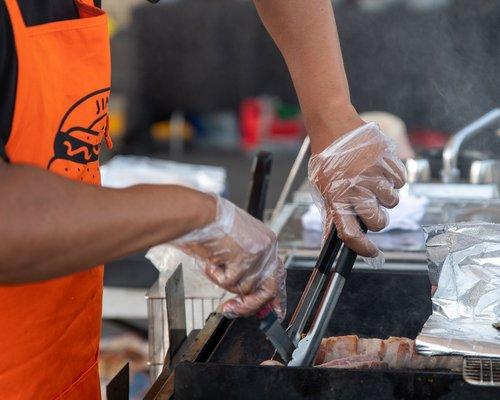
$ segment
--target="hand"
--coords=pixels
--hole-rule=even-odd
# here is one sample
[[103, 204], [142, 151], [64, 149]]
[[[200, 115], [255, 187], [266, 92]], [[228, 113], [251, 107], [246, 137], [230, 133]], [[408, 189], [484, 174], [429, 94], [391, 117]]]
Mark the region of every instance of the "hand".
[[280, 318], [284, 317], [286, 308], [285, 285], [286, 273], [282, 262], [277, 255], [277, 240], [275, 234], [263, 224], [227, 200], [217, 197], [217, 210], [215, 221], [172, 242], [171, 244], [200, 261], [202, 270], [209, 279], [221, 287], [240, 296], [223, 303], [222, 312], [228, 317], [248, 316], [256, 312], [269, 302]]
[[359, 217], [370, 231], [379, 231], [388, 224], [388, 215], [383, 207], [392, 208], [399, 202], [397, 190], [405, 184], [405, 168], [395, 154], [395, 145], [381, 133], [379, 126], [375, 123], [368, 123], [342, 136], [319, 154], [313, 154], [309, 162], [309, 178], [313, 191], [313, 197], [322, 214], [325, 236], [334, 224], [339, 236], [348, 247], [365, 257], [376, 257], [380, 252], [361, 230], [357, 218]]

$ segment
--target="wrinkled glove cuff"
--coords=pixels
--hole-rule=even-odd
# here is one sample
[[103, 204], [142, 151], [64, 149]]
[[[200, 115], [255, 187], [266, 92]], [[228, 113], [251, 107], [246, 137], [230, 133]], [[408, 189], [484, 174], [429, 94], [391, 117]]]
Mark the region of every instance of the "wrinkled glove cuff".
[[214, 221], [203, 227], [192, 231], [185, 235], [178, 238], [171, 242], [172, 245], [176, 246], [194, 242], [199, 242], [219, 238], [227, 234], [229, 234], [234, 223], [234, 220], [236, 209], [235, 205], [229, 201], [217, 195], [210, 193], [216, 200], [216, 216]]

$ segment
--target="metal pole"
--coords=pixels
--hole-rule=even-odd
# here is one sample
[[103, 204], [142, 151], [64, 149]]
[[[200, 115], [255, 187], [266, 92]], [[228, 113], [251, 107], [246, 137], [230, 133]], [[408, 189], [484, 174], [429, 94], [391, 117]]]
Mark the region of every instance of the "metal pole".
[[297, 174], [309, 147], [310, 143], [310, 140], [308, 136], [306, 136], [291, 169], [278, 200], [272, 214], [270, 221], [270, 226], [275, 221], [282, 209], [284, 205], [290, 191], [291, 187], [295, 180]]

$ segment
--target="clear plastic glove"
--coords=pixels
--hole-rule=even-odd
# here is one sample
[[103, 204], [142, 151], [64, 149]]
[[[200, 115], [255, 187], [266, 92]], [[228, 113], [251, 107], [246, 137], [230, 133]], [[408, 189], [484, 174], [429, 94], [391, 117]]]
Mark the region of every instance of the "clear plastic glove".
[[285, 283], [286, 272], [284, 266], [277, 253], [277, 240], [275, 234], [261, 222], [223, 198], [217, 197], [217, 214], [214, 222], [202, 228], [175, 240], [171, 244], [198, 260], [205, 275], [217, 285], [240, 296], [229, 300], [222, 305], [222, 313], [229, 318], [252, 315], [269, 303], [280, 318], [284, 317], [286, 310]]
[[328, 233], [333, 225], [337, 228], [338, 234], [347, 246], [362, 256], [371, 258], [382, 256], [378, 249], [361, 230], [357, 217], [372, 231], [379, 231], [388, 225], [388, 215], [384, 207], [393, 208], [399, 201], [397, 190], [405, 184], [405, 167], [396, 155], [394, 142], [384, 136], [377, 123], [368, 123], [339, 138], [319, 154], [312, 155], [309, 164], [309, 178], [313, 191], [313, 198], [322, 214], [324, 234]]

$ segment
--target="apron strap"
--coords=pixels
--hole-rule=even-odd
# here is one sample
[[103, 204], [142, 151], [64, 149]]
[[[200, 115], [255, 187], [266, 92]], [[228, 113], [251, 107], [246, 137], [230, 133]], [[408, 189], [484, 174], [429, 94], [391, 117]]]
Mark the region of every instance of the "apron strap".
[[77, 0], [88, 5], [93, 6], [100, 8], [101, 8], [102, 1], [100, 0]]
[[26, 28], [24, 20], [17, 0], [4, 0], [8, 10], [10, 17], [14, 33], [20, 29], [18, 28]]
[[[7, 6], [14, 32], [21, 28], [26, 28], [25, 22], [17, 0], [4, 0]], [[74, 1], [86, 4], [90, 6], [101, 8], [101, 0], [78, 0]]]

